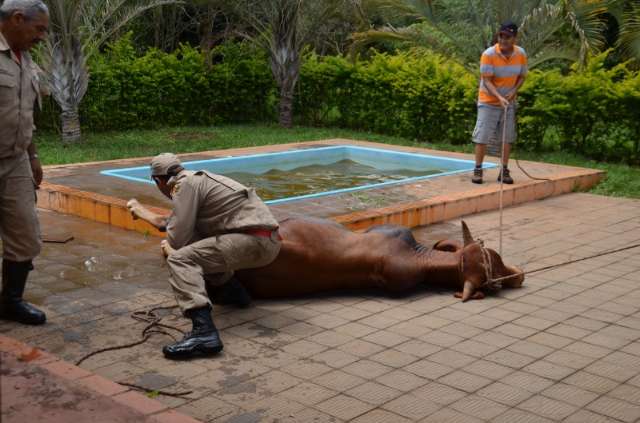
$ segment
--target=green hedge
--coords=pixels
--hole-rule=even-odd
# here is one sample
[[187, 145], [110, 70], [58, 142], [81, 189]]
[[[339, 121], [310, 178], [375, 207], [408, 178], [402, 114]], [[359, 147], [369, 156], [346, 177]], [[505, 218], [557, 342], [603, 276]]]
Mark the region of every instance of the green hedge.
[[[478, 80], [462, 68], [433, 55], [398, 54], [394, 56], [380, 54], [367, 61], [351, 62], [343, 58], [310, 56], [302, 68], [297, 106], [304, 121], [313, 124], [336, 125], [438, 142], [468, 143], [475, 123]], [[601, 160], [640, 162], [640, 72], [630, 70], [623, 64], [611, 69], [604, 68], [605, 54], [592, 58], [589, 66], [582, 70], [574, 69], [566, 76], [555, 70], [531, 72], [520, 94], [519, 107], [520, 148], [570, 151]]]
[[[152, 127], [162, 125], [205, 125], [232, 122], [264, 120], [272, 118], [274, 86], [265, 55], [243, 44], [228, 43], [218, 47], [207, 58], [194, 48], [183, 46], [172, 54], [152, 50], [141, 56], [136, 53], [128, 37], [124, 37], [90, 63], [91, 74], [89, 87], [80, 111], [83, 128], [96, 131]], [[50, 103], [41, 118], [41, 126], [50, 127], [57, 110]]]
[[393, 56], [378, 54], [368, 61], [352, 62], [342, 57], [330, 57], [322, 58], [312, 55], [306, 60], [302, 68], [296, 107], [305, 122], [315, 124], [335, 124], [345, 127], [368, 130], [419, 139], [447, 141], [458, 143], [467, 142], [474, 122], [477, 81], [461, 67], [446, 62], [438, 56], [402, 54]]
[[[171, 55], [153, 49], [142, 56], [137, 54], [126, 36], [92, 62], [89, 90], [80, 110], [85, 130], [114, 130], [165, 125], [203, 125], [275, 119], [276, 91], [265, 55], [245, 44], [228, 43], [217, 48], [209, 60], [194, 48], [182, 47]], [[469, 143], [476, 116], [477, 78], [461, 67], [436, 55], [403, 53], [395, 55], [377, 54], [368, 60], [353, 61], [340, 57], [321, 57], [311, 54], [304, 59], [297, 91], [295, 109], [299, 123], [360, 129], [436, 142]], [[604, 54], [594, 58], [585, 70], [574, 69], [565, 75], [556, 70], [531, 72], [519, 98], [520, 148], [555, 150], [579, 153], [600, 160], [619, 160], [640, 163], [640, 72], [631, 70], [623, 64], [611, 69], [604, 68]], [[51, 107], [39, 118], [39, 125], [47, 127], [54, 121], [55, 110]]]

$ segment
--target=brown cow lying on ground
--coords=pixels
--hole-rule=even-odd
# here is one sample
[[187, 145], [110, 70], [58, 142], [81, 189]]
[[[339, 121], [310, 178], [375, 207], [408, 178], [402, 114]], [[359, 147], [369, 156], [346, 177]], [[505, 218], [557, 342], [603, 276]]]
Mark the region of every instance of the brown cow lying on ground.
[[[451, 240], [438, 241], [431, 249], [418, 243], [408, 228], [392, 225], [375, 226], [364, 233], [355, 233], [330, 220], [302, 217], [281, 220], [279, 230], [283, 239], [281, 249], [276, 259], [267, 266], [236, 271], [235, 276], [254, 298], [278, 298], [299, 296], [330, 291], [380, 288], [391, 294], [407, 292], [420, 285], [430, 286], [439, 285], [462, 291], [455, 295], [464, 301], [483, 298], [486, 290], [507, 287], [521, 287], [524, 277], [518, 268], [505, 265], [496, 251], [483, 247], [482, 242], [474, 241], [465, 223], [462, 223], [464, 244]], [[134, 216], [152, 223], [157, 216], [133, 199], [129, 206]], [[493, 280], [503, 278], [497, 284]]]
[[[521, 287], [524, 277], [518, 268], [505, 265], [498, 253], [473, 240], [466, 224], [462, 222], [464, 245], [452, 240], [439, 241], [431, 248], [427, 248], [417, 242], [408, 228], [392, 225], [375, 226], [364, 233], [354, 233], [331, 221], [311, 218], [291, 218], [280, 222], [280, 232], [283, 239], [281, 251], [275, 261], [265, 267], [236, 271], [236, 277], [255, 298], [272, 298], [297, 296], [329, 291], [380, 288], [391, 294], [406, 292], [420, 285], [439, 285], [463, 291], [456, 295], [464, 300], [484, 298], [484, 290], [501, 287]], [[499, 285], [491, 283], [494, 279], [507, 277]]]

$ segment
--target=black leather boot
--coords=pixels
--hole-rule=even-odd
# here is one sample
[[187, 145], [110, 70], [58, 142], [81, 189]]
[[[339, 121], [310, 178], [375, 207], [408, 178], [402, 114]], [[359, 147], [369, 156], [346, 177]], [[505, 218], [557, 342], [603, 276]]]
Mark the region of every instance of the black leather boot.
[[22, 299], [28, 275], [33, 268], [31, 261], [21, 262], [10, 261], [5, 259], [2, 263], [2, 291], [0, 295], [0, 318], [14, 321], [25, 324], [36, 325], [40, 325], [46, 323], [46, 315], [42, 312]]
[[164, 346], [163, 351], [166, 358], [173, 359], [185, 359], [216, 354], [223, 350], [223, 345], [218, 332], [212, 320], [210, 306], [188, 310], [184, 313], [192, 320], [193, 326], [192, 332], [186, 334], [182, 340], [170, 345]]

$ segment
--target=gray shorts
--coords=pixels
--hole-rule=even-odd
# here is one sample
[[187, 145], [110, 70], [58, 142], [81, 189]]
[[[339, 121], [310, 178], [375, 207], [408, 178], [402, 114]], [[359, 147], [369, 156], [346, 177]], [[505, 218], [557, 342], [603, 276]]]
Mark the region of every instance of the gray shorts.
[[[486, 105], [478, 105], [478, 112], [476, 125], [472, 137], [473, 142], [479, 144], [501, 144], [504, 125], [503, 117], [504, 113], [504, 109], [498, 107]], [[510, 144], [516, 141], [517, 136], [516, 125], [516, 113], [517, 105], [510, 105], [507, 110], [506, 133], [505, 143]]]

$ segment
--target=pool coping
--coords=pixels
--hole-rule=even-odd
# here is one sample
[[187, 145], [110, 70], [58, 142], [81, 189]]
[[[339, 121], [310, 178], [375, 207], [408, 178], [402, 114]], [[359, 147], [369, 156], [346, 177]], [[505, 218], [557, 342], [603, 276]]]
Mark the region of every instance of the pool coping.
[[[329, 217], [352, 230], [364, 230], [373, 225], [390, 223], [413, 227], [441, 222], [461, 217], [465, 215], [498, 209], [500, 205], [500, 184], [478, 185], [467, 191], [435, 196], [425, 199]], [[164, 235], [147, 223], [133, 218], [126, 208], [126, 200], [56, 184], [43, 182], [38, 193], [38, 207], [76, 216], [153, 236]], [[606, 175], [605, 171], [561, 165], [564, 171], [553, 175], [546, 180], [526, 180], [513, 185], [503, 185], [503, 207], [510, 206], [572, 192], [586, 190], [598, 183]], [[198, 155], [214, 158], [252, 154], [268, 152], [278, 152], [306, 146], [347, 144], [468, 160], [469, 154], [433, 150], [417, 147], [411, 147], [344, 139], [312, 141], [180, 154], [179, 157]], [[46, 166], [44, 170], [114, 164], [119, 166], [144, 161], [150, 162], [151, 157], [132, 158], [74, 164]], [[159, 207], [148, 207], [158, 214], [168, 215], [170, 211]]]

